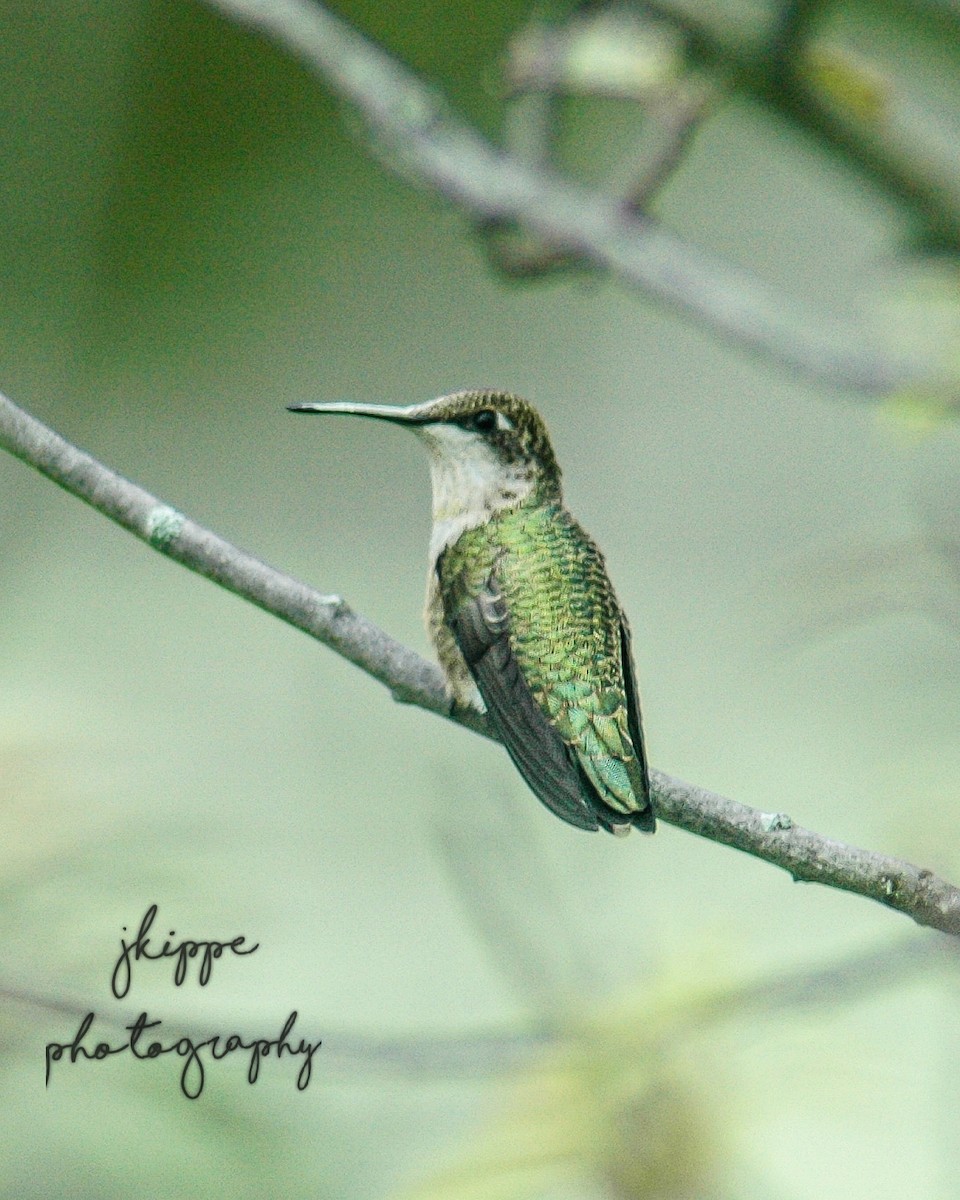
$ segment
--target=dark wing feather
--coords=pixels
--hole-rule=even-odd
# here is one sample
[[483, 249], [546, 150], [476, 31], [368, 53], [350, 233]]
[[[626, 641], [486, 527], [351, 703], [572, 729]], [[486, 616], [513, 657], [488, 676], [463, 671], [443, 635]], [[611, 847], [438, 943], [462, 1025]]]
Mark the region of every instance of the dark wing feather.
[[643, 795], [636, 797], [644, 806], [633, 815], [632, 822], [637, 828], [653, 833], [656, 829], [656, 820], [650, 800], [649, 772], [641, 723], [639, 697], [633, 664], [630, 631], [626, 619], [621, 614], [621, 662], [626, 695], [628, 731], [640, 766], [643, 782]]
[[570, 824], [585, 830], [598, 830], [600, 822], [584, 796], [582, 773], [562, 738], [549, 723], [524, 679], [509, 642], [507, 610], [496, 582], [492, 578], [478, 596], [461, 598], [460, 603], [446, 615], [458, 646], [476, 682], [496, 732], [520, 772], [538, 799], [556, 815]]

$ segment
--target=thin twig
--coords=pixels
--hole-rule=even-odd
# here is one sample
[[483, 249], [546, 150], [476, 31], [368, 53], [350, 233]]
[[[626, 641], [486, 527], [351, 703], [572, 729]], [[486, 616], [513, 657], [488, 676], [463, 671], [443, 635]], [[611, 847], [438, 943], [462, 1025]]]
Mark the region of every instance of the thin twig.
[[257, 28], [292, 52], [338, 93], [358, 106], [371, 127], [374, 146], [388, 150], [387, 161], [454, 201], [480, 222], [515, 222], [564, 253], [572, 253], [610, 270], [659, 299], [680, 308], [736, 342], [789, 365], [810, 379], [873, 395], [888, 393], [929, 373], [923, 363], [863, 346], [864, 332], [838, 320], [819, 320], [748, 272], [712, 259], [650, 220], [625, 210], [617, 198], [584, 188], [494, 148], [451, 112], [439, 95], [315, 0], [206, 0], [228, 16]]
[[[391, 638], [336, 597], [317, 593], [307, 585], [277, 571], [199, 525], [109, 469], [0, 394], [0, 445], [164, 554], [316, 638], [387, 686], [397, 700], [427, 709], [490, 737], [485, 719], [473, 710], [450, 710], [440, 670]], [[960, 890], [928, 871], [891, 857], [849, 846], [797, 826], [782, 813], [764, 813], [655, 771], [652, 776], [654, 806], [660, 819], [701, 836], [729, 845], [785, 869], [798, 881], [815, 882], [865, 896], [912, 917], [917, 923], [960, 936]]]
[[720, 89], [706, 77], [687, 77], [678, 83], [651, 106], [649, 116], [656, 129], [656, 140], [653, 147], [647, 147], [644, 155], [631, 165], [627, 184], [613, 185], [613, 190], [631, 210], [640, 213], [644, 211], [676, 170], [694, 135], [715, 104], [720, 94]]
[[[271, 567], [184, 516], [143, 489], [109, 469], [0, 394], [0, 445], [165, 555], [262, 608], [327, 645], [385, 685], [397, 699], [447, 716], [450, 707], [440, 669], [416, 655], [347, 605], [339, 596], [319, 594], [315, 589]], [[458, 712], [458, 722], [490, 736], [480, 713]]]

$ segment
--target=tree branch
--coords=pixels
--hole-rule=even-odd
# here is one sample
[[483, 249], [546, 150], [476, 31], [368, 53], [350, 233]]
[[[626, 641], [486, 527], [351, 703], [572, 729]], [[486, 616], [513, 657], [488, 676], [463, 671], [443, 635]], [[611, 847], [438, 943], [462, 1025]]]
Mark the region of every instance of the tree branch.
[[[335, 596], [320, 594], [302, 582], [281, 573], [194, 522], [85, 453], [0, 394], [0, 445], [161, 553], [312, 636], [387, 686], [396, 699], [444, 716], [481, 734], [492, 736], [485, 718], [472, 710], [450, 709], [440, 669], [406, 648]], [[928, 871], [891, 857], [845, 845], [798, 826], [782, 813], [764, 813], [656, 771], [652, 773], [653, 803], [659, 818], [687, 831], [733, 847], [785, 869], [798, 881], [815, 882], [864, 896], [912, 917], [917, 923], [960, 936], [960, 890]]]
[[864, 333], [840, 320], [820, 320], [748, 272], [714, 260], [646, 218], [624, 210], [618, 199], [580, 186], [494, 148], [454, 115], [435, 92], [339, 18], [312, 0], [206, 0], [231, 18], [256, 27], [294, 54], [333, 89], [359, 107], [371, 127], [374, 145], [389, 150], [388, 161], [404, 168], [414, 179], [439, 191], [482, 223], [514, 221], [561, 253], [574, 253], [700, 320], [738, 344], [762, 352], [816, 381], [873, 395], [891, 392], [930, 373], [924, 363], [863, 347]]
[[[258, 606], [327, 645], [385, 685], [397, 700], [448, 716], [450, 707], [440, 670], [403, 646], [351, 608], [338, 596], [321, 594], [302, 582], [281, 573], [184, 516], [143, 489], [109, 469], [0, 394], [0, 445], [161, 553]], [[459, 723], [491, 736], [480, 713], [458, 713]]]

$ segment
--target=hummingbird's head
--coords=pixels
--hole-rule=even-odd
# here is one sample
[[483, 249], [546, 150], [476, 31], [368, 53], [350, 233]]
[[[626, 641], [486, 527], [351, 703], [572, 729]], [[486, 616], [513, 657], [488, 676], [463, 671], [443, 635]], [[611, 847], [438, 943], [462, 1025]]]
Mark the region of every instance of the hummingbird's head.
[[475, 390], [459, 392], [420, 404], [401, 407], [345, 403], [293, 405], [290, 411], [350, 414], [382, 419], [407, 426], [423, 440], [430, 456], [434, 521], [455, 522], [462, 529], [479, 524], [501, 508], [516, 506], [531, 496], [543, 501], [560, 498], [560, 473], [543, 420], [530, 403], [510, 393]]

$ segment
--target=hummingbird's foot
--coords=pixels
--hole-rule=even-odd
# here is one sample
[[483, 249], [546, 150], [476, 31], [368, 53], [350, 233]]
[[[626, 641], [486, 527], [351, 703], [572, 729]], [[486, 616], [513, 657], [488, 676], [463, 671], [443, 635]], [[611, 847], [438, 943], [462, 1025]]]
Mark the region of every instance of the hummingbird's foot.
[[446, 686], [446, 693], [448, 704], [448, 714], [452, 715], [457, 712], [470, 713], [486, 716], [487, 708], [477, 687], [471, 677], [452, 685], [448, 679]]
[[487, 713], [487, 708], [478, 692], [476, 697], [465, 700], [448, 693], [448, 716], [472, 714], [485, 717]]

